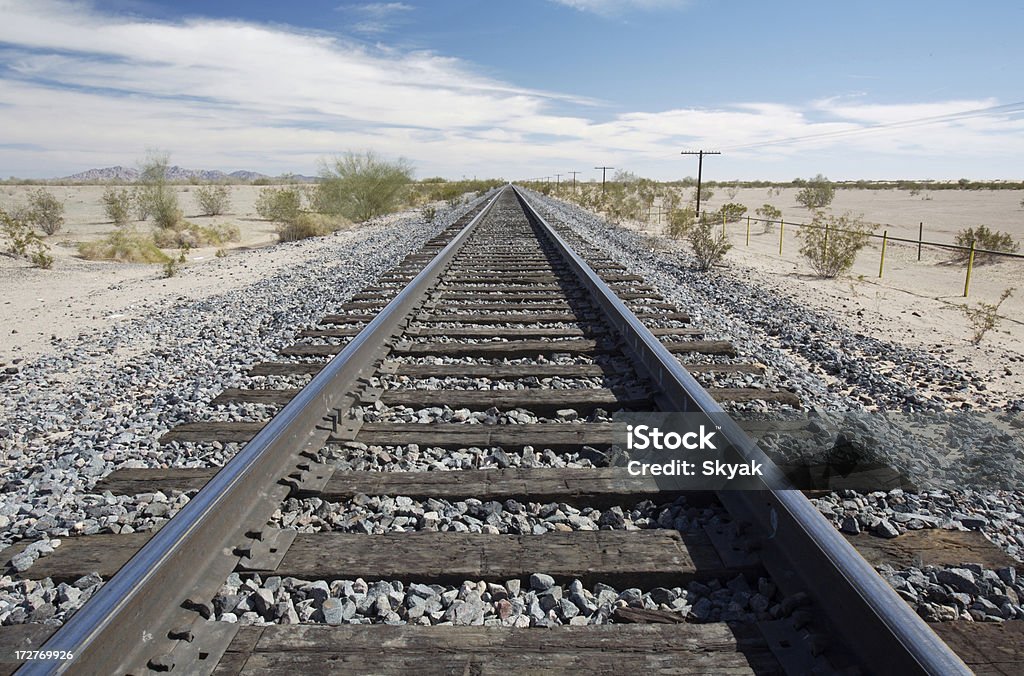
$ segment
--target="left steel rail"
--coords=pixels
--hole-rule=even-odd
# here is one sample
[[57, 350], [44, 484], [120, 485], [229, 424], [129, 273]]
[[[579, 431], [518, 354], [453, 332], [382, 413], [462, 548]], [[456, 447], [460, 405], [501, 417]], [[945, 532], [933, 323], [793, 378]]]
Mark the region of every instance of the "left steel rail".
[[323, 421], [349, 408], [357, 382], [385, 353], [388, 343], [402, 328], [504, 190], [499, 190], [484, 207], [357, 336], [199, 491], [177, 515], [168, 521], [88, 602], [39, 649], [72, 655], [68, 661], [40, 660], [27, 663], [16, 672], [20, 676], [51, 674], [113, 674], [145, 671], [155, 655], [167, 654], [176, 643], [167, 633], [179, 633], [182, 609], [190, 606], [190, 599], [210, 598], [240, 559], [229, 543], [240, 543], [250, 529], [260, 530], [287, 489], [278, 482], [296, 468], [301, 452], [321, 448], [328, 434]]

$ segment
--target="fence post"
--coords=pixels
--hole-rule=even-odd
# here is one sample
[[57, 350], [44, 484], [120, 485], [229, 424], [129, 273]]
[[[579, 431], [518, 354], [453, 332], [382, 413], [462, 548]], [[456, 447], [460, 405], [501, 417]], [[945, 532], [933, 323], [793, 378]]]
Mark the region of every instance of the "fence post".
[[822, 260], [825, 261], [828, 259], [828, 251], [827, 249], [828, 243], [829, 227], [827, 221], [824, 227], [823, 248], [822, 254], [823, 256]]
[[923, 231], [923, 221], [919, 223], [919, 235], [917, 257], [917, 259], [920, 263], [922, 255]]
[[887, 229], [883, 233], [883, 238], [881, 250], [880, 264], [879, 269], [878, 277], [882, 279], [884, 266], [886, 249], [887, 247]]
[[784, 219], [780, 219], [780, 231], [779, 252], [780, 257], [783, 252], [783, 247], [784, 225]]
[[746, 246], [749, 246], [750, 232], [750, 217], [748, 214], [746, 224]]
[[975, 242], [972, 238], [970, 249], [968, 264], [965, 281], [963, 297], [966, 298], [968, 297], [970, 283], [975, 256]]

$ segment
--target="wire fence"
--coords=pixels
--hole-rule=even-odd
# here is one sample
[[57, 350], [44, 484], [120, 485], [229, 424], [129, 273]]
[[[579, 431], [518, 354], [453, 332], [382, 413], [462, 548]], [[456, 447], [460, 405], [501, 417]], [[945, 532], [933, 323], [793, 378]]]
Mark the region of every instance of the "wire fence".
[[[746, 218], [746, 246], [750, 244], [751, 223], [764, 223], [766, 233], [769, 227], [779, 224], [779, 255], [783, 255], [786, 225], [802, 228], [825, 230], [825, 242], [827, 247], [827, 233], [840, 233], [859, 234], [869, 239], [881, 240], [881, 249], [878, 278], [883, 276], [887, 246], [891, 242], [910, 244], [917, 247], [917, 260], [921, 262], [923, 247], [965, 253], [966, 264], [963, 297], [968, 297], [976, 256], [999, 257], [1019, 260], [1024, 259], [1024, 254], [1020, 253], [978, 248], [973, 239], [968, 246], [944, 242], [929, 241], [924, 239], [924, 224], [920, 221], [918, 238], [890, 236], [887, 229], [880, 234], [876, 232], [867, 233], [826, 225], [795, 221], [787, 221], [783, 218], [769, 219], [747, 215], [730, 221], [727, 215], [722, 215], [722, 229], [725, 234], [729, 222], [736, 223]], [[701, 220], [708, 218], [707, 212], [701, 211]]]

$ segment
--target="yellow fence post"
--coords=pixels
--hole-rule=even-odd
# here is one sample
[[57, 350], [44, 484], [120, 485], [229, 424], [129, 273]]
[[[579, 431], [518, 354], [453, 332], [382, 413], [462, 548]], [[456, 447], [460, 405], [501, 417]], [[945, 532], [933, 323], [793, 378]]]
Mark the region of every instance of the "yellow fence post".
[[780, 257], [783, 252], [783, 247], [784, 225], [784, 219], [780, 219], [780, 233], [779, 252]]
[[964, 288], [963, 297], [966, 298], [968, 297], [970, 283], [975, 257], [975, 247], [976, 245], [973, 239], [971, 243], [968, 263]]
[[749, 246], [750, 232], [750, 217], [748, 214], [747, 218], [746, 227], [746, 246]]
[[880, 264], [879, 269], [878, 277], [882, 279], [884, 266], [886, 249], [887, 247], [887, 229], [883, 233], [883, 238], [881, 250]]

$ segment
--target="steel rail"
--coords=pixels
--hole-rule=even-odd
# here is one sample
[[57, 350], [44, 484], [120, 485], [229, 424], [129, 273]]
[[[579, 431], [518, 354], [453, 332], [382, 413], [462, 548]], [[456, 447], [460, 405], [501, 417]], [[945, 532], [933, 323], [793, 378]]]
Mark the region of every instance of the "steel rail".
[[267, 499], [279, 480], [294, 466], [301, 450], [322, 445], [328, 432], [316, 429], [335, 411], [346, 409], [358, 379], [383, 355], [387, 340], [397, 333], [504, 191], [499, 190], [476, 216], [451, 240], [393, 300], [223, 467], [174, 518], [170, 519], [116, 574], [41, 647], [40, 651], [66, 651], [75, 656], [70, 661], [41, 660], [28, 662], [15, 673], [27, 676], [61, 673], [112, 674], [135, 670], [142, 671], [168, 637], [154, 634], [156, 626], [164, 630], [191, 595], [196, 583], [218, 565], [227, 562], [226, 576], [239, 558], [224, 547], [242, 540], [246, 528], [260, 528], [278, 502]]
[[745, 457], [765, 464], [764, 490], [718, 491], [720, 498], [734, 518], [751, 522], [770, 535], [760, 553], [763, 564], [781, 589], [804, 589], [818, 604], [832, 628], [854, 652], [853, 656], [873, 674], [967, 674], [973, 673], [798, 490], [778, 490], [769, 486], [787, 485], [780, 470], [606, 284], [543, 217], [518, 187], [513, 187], [525, 211], [560, 252], [625, 341], [634, 357], [679, 412], [702, 412], [721, 425], [722, 436]]

